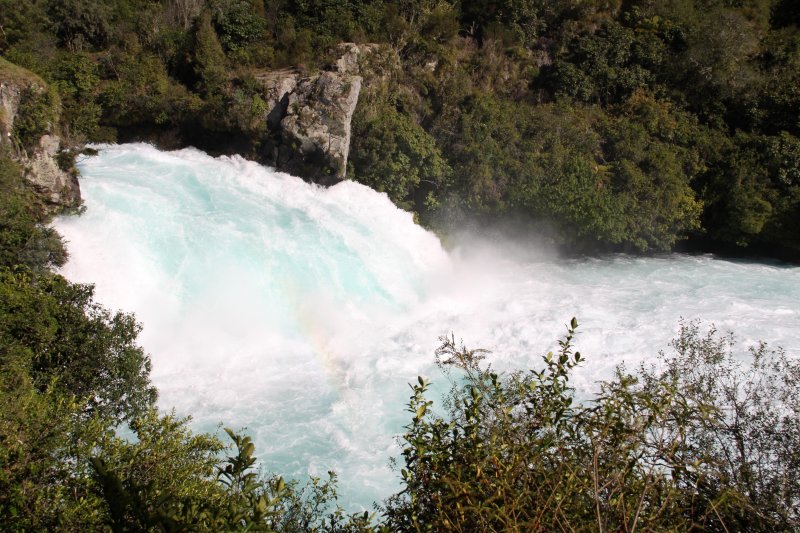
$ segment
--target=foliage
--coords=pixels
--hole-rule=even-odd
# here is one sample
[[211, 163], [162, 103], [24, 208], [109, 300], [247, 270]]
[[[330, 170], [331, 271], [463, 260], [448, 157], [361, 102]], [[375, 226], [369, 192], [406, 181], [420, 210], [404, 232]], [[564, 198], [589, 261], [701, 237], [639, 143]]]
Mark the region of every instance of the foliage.
[[154, 56], [147, 54], [137, 57], [122, 54], [108, 58], [110, 66], [117, 74], [117, 79], [103, 83], [97, 99], [104, 110], [104, 122], [117, 126], [132, 126], [146, 124], [162, 125], [167, 124], [176, 124], [201, 108], [202, 102], [199, 97], [190, 93], [187, 89], [170, 78], [163, 63]]
[[616, 22], [608, 21], [596, 33], [579, 38], [571, 46], [572, 50], [570, 55], [554, 64], [552, 75], [552, 90], [557, 95], [567, 95], [586, 102], [601, 102], [605, 104], [619, 102], [636, 90], [652, 86], [655, 78], [653, 72], [661, 68], [666, 52], [664, 42], [651, 32], [642, 32], [623, 26]]
[[685, 324], [672, 344], [676, 355], [665, 359], [665, 369], [661, 372], [646, 368], [640, 371], [642, 393], [653, 395], [663, 383], [670, 383], [688, 403], [686, 408], [700, 411], [683, 424], [680, 418], [663, 425], [674, 434], [683, 431], [690, 448], [680, 460], [685, 465], [700, 466], [693, 473], [690, 468], [680, 472], [700, 493], [700, 498], [723, 500], [717, 511], [731, 530], [764, 531], [793, 531], [800, 525], [800, 483], [798, 476], [800, 453], [797, 443], [800, 438], [800, 404], [795, 393], [800, 377], [800, 365], [781, 350], [772, 350], [762, 342], [750, 348], [750, 358], [744, 362], [734, 353], [735, 343], [732, 335], [718, 335], [713, 328], [705, 335], [700, 334], [697, 324]]
[[0, 520], [9, 531], [71, 529], [78, 530], [92, 527], [102, 512], [99, 502], [90, 496], [85, 463], [75, 461], [89, 456], [93, 442], [100, 432], [101, 426], [94, 421], [80, 418], [81, 404], [52, 386], [42, 392], [32, 380], [29, 372], [30, 352], [23, 346], [3, 342], [0, 346]]
[[618, 116], [605, 113], [597, 107], [529, 106], [511, 103], [486, 95], [466, 101], [464, 111], [456, 124], [437, 126], [456, 133], [457, 138], [445, 151], [452, 159], [455, 177], [453, 186], [471, 211], [519, 211], [553, 225], [559, 242], [581, 247], [604, 245], [640, 251], [669, 249], [676, 241], [699, 225], [701, 206], [690, 184], [701, 168], [699, 156], [694, 148], [697, 126], [690, 117], [645, 94], [637, 93], [627, 100]]
[[253, 7], [251, 2], [243, 0], [236, 1], [220, 1], [212, 4], [212, 9], [215, 13], [215, 26], [220, 37], [220, 42], [227, 51], [237, 51], [247, 47], [252, 42], [261, 37], [266, 27], [266, 22]]
[[199, 88], [206, 94], [210, 94], [220, 90], [221, 86], [225, 81], [226, 77], [225, 55], [216, 33], [211, 24], [211, 15], [204, 11], [196, 21], [194, 56], [193, 62], [195, 74], [199, 80]]
[[622, 115], [605, 123], [602, 129], [604, 159], [609, 163], [610, 185], [616, 194], [616, 204], [624, 213], [625, 235], [636, 235], [631, 239], [634, 247], [640, 250], [657, 249], [671, 249], [678, 237], [698, 228], [702, 205], [690, 185], [703, 167], [696, 149], [697, 139], [702, 133], [691, 116], [676, 110], [670, 104], [659, 101], [646, 94], [636, 93], [625, 102]]
[[52, 89], [34, 85], [30, 85], [24, 88], [21, 93], [17, 117], [14, 121], [14, 136], [24, 150], [30, 153], [37, 145], [39, 140], [44, 134], [49, 133], [55, 129], [58, 120], [59, 102], [57, 94]]
[[98, 128], [102, 110], [101, 106], [96, 102], [96, 95], [100, 81], [98, 65], [86, 54], [75, 53], [63, 55], [61, 60], [56, 64], [53, 78], [56, 80], [54, 84], [60, 98], [62, 113], [63, 133], [73, 141], [91, 138]]
[[108, 44], [111, 36], [110, 16], [108, 4], [104, 2], [97, 2], [85, 0], [49, 0], [47, 4], [49, 17], [53, 25], [53, 31], [59, 39], [62, 45], [73, 51], [80, 51], [86, 47], [93, 48], [101, 48]]
[[433, 138], [409, 117], [399, 112], [390, 105], [384, 105], [369, 118], [358, 115], [354, 118], [354, 139], [350, 160], [355, 168], [360, 170], [354, 172], [354, 179], [387, 194], [397, 205], [407, 205], [412, 193], [424, 185], [428, 189], [440, 187], [449, 176], [450, 170]]
[[1, 57], [0, 58], [0, 79], [20, 85], [35, 85], [44, 86], [45, 84], [41, 78], [28, 70], [12, 63]]
[[222, 460], [218, 453], [224, 449], [218, 438], [205, 434], [192, 434], [186, 427], [187, 420], [168, 415], [161, 417], [152, 411], [131, 425], [137, 437], [135, 442], [114, 437], [102, 444], [102, 454], [92, 458], [91, 463], [101, 490], [101, 496], [109, 511], [105, 523], [116, 531], [165, 530], [219, 531], [223, 530], [301, 532], [324, 531], [372, 531], [368, 514], [347, 516], [340, 508], [329, 509], [335, 502], [335, 477], [325, 484], [314, 478], [307, 489], [299, 489], [296, 482], [288, 483], [278, 476], [259, 476], [255, 470], [254, 445], [249, 437], [238, 435], [229, 429], [225, 430], [234, 443], [234, 454]]
[[798, 240], [792, 221], [796, 219], [800, 204], [796, 166], [798, 143], [796, 136], [784, 132], [776, 136], [763, 136], [739, 134], [730, 141], [717, 146], [720, 169], [705, 176], [708, 181], [706, 196], [708, 224], [711, 233], [716, 239], [744, 247], [752, 245], [779, 244], [796, 249]]
[[135, 343], [140, 327], [132, 316], [121, 313], [112, 314], [93, 301], [93, 287], [69, 283], [59, 276], [45, 274], [34, 278], [23, 271], [3, 270], [0, 274], [0, 338], [7, 347], [18, 346], [29, 354], [29, 368], [31, 381], [42, 391], [54, 386], [84, 402], [84, 417], [96, 415], [118, 422], [132, 419], [155, 402], [156, 391], [149, 383], [150, 360]]
[[396, 531], [617, 530], [794, 531], [800, 526], [800, 485], [797, 480], [800, 406], [794, 394], [800, 378], [800, 365], [780, 352], [769, 351], [763, 344], [751, 349], [752, 361], [744, 364], [733, 355], [731, 339], [718, 336], [713, 329], [703, 337], [695, 324], [685, 324], [673, 345], [674, 356], [662, 356], [660, 367], [642, 367], [633, 375], [620, 368], [612, 381], [603, 384], [596, 398], [578, 404], [569, 383], [570, 372], [583, 359], [572, 347], [577, 323], [574, 318], [557, 352], [545, 355], [543, 369], [502, 375], [482, 366], [483, 352], [457, 345], [453, 337], [444, 337], [436, 359], [453, 384], [443, 416], [434, 414], [426, 394], [429, 383], [419, 377], [408, 407], [412, 420], [403, 436], [403, 490], [386, 502], [387, 526]]

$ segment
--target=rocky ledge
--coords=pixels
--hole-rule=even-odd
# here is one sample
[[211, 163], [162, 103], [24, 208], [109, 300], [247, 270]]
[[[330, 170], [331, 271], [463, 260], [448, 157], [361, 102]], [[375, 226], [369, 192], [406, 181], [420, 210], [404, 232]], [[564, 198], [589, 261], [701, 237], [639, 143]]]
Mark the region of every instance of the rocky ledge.
[[325, 185], [345, 179], [351, 132], [351, 120], [357, 104], [362, 84], [360, 69], [361, 60], [374, 51], [377, 45], [357, 45], [350, 42], [339, 45], [340, 55], [333, 70], [304, 75], [294, 70], [264, 71], [255, 77], [263, 86], [266, 94], [268, 111], [265, 117], [274, 141], [266, 146], [265, 159], [279, 169]]
[[[58, 106], [57, 102], [51, 102], [49, 111], [47, 101], [48, 88], [44, 81], [34, 74], [0, 58], [0, 151], [9, 154], [23, 166], [26, 178], [39, 194], [47, 210], [54, 213], [79, 206], [81, 201], [79, 185], [75, 173], [62, 169], [59, 163], [59, 155], [62, 151], [61, 140], [54, 131], [57, 120]], [[23, 106], [29, 106], [36, 109], [41, 123], [37, 124], [31, 120], [26, 120], [24, 140], [19, 127], [15, 131], [15, 124]]]

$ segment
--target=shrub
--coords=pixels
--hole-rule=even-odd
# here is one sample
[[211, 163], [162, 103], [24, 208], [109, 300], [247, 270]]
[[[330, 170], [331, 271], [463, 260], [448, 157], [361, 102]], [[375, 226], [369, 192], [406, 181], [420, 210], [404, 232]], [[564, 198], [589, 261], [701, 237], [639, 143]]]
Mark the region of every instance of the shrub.
[[24, 150], [31, 152], [38, 144], [39, 140], [43, 135], [52, 131], [57, 125], [59, 108], [60, 104], [56, 91], [52, 88], [45, 88], [35, 85], [29, 85], [22, 90], [16, 118], [14, 122], [14, 136]]
[[362, 111], [356, 116], [353, 137], [353, 147], [350, 160], [354, 169], [354, 179], [388, 195], [397, 204], [404, 207], [410, 207], [411, 195], [421, 186], [427, 190], [436, 189], [443, 185], [450, 172], [450, 168], [444, 160], [433, 138], [414, 122], [412, 118], [399, 112], [390, 105], [385, 105], [370, 118], [364, 117]]
[[572, 348], [577, 322], [573, 319], [558, 352], [545, 355], [543, 369], [500, 375], [480, 365], [485, 352], [458, 346], [453, 337], [443, 338], [436, 360], [452, 382], [444, 416], [434, 414], [426, 394], [429, 383], [420, 377], [407, 408], [413, 417], [403, 436], [402, 491], [385, 502], [387, 526], [396, 531], [551, 531], [556, 530], [637, 531], [669, 530], [736, 531], [796, 531], [800, 525], [800, 403], [795, 394], [800, 381], [800, 363], [761, 344], [751, 350], [752, 362], [742, 363], [733, 354], [731, 337], [718, 336], [714, 330], [702, 336], [696, 324], [684, 324], [669, 356], [661, 356], [660, 367], [643, 367], [633, 374], [619, 368], [613, 380], [602, 384], [595, 398], [579, 404], [569, 383], [570, 371], [583, 360]]

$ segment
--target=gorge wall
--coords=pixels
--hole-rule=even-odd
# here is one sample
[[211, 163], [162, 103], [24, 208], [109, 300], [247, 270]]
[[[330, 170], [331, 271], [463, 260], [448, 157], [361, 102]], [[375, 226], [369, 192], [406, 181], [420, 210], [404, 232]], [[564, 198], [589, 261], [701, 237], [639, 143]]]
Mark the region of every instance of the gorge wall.
[[34, 74], [0, 58], [0, 151], [7, 153], [23, 167], [26, 178], [39, 195], [46, 210], [53, 213], [80, 206], [81, 198], [76, 173], [61, 167], [71, 165], [71, 158], [65, 158], [66, 163], [58, 163], [63, 148], [61, 139], [57, 133], [58, 116], [60, 109], [57, 97], [49, 91], [47, 84]]
[[254, 84], [259, 104], [246, 105], [248, 112], [235, 109], [237, 85], [244, 81], [234, 76], [227, 80], [221, 100], [226, 102], [219, 110], [202, 111], [196, 116], [183, 117], [165, 128], [151, 124], [118, 127], [118, 142], [148, 142], [168, 151], [193, 146], [213, 155], [239, 155], [318, 184], [331, 185], [346, 178], [351, 141], [351, 123], [360, 98], [373, 81], [381, 79], [386, 62], [399, 65], [399, 59], [389, 46], [370, 44], [340, 43], [332, 52], [333, 60], [322, 68], [311, 71], [302, 67], [270, 70], [257, 69], [247, 72], [248, 82]]

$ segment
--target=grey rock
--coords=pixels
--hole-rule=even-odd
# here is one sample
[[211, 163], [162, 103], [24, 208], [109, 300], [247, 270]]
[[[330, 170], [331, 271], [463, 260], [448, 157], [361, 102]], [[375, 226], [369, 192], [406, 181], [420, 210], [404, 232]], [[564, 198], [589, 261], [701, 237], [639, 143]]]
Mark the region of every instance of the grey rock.
[[[30, 76], [0, 79], [0, 148], [7, 152], [22, 165], [26, 178], [37, 192], [51, 212], [59, 212], [66, 208], [74, 208], [80, 206], [81, 199], [79, 185], [76, 176], [60, 168], [56, 158], [61, 150], [61, 139], [52, 132], [45, 133], [29, 153], [14, 141], [14, 122], [19, 112], [19, 107], [23, 91], [30, 89], [41, 92], [47, 89], [32, 73]], [[0, 77], [4, 71], [0, 69]]]
[[342, 74], [361, 75], [363, 63], [366, 59], [382, 48], [379, 44], [366, 44], [358, 45], [354, 43], [340, 43], [337, 48], [341, 55], [335, 64], [337, 72]]
[[267, 104], [268, 112], [264, 118], [267, 122], [271, 130], [277, 129], [286, 113], [290, 93], [295, 90], [301, 75], [294, 70], [284, 69], [282, 70], [261, 72], [255, 76], [256, 80], [260, 82], [264, 89], [264, 97]]
[[56, 158], [60, 150], [60, 140], [57, 136], [46, 134], [41, 137], [38, 145], [23, 163], [26, 177], [45, 202], [54, 211], [58, 211], [64, 208], [74, 208], [80, 206], [81, 200], [79, 184], [76, 176], [61, 169], [57, 163]]
[[[323, 164], [321, 172], [334, 179], [344, 179], [346, 172], [351, 132], [351, 119], [356, 107], [361, 86], [361, 77], [333, 72], [323, 72], [318, 76], [301, 80], [293, 92], [289, 94], [286, 114], [281, 121], [282, 136], [286, 144], [292, 147], [295, 156], [286, 162], [291, 166], [302, 167], [307, 163], [314, 165]], [[290, 163], [295, 159], [300, 159], [294, 164]]]
[[294, 70], [263, 71], [255, 76], [263, 88], [262, 94], [267, 104], [267, 111], [264, 117], [270, 132], [271, 139], [263, 144], [264, 158], [280, 169], [325, 185], [345, 179], [351, 136], [351, 122], [363, 83], [362, 71], [368, 70], [372, 79], [383, 80], [391, 69], [393, 55], [385, 50], [384, 46], [373, 44], [358, 45], [353, 43], [342, 43], [337, 47], [339, 58], [332, 67], [336, 70], [318, 72], [306, 75]]

